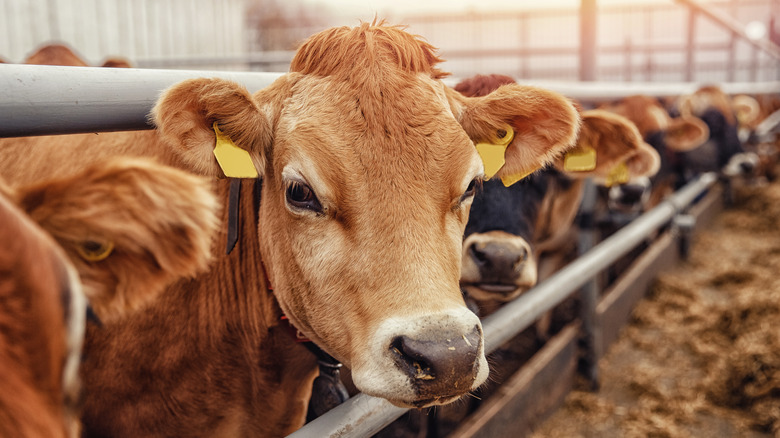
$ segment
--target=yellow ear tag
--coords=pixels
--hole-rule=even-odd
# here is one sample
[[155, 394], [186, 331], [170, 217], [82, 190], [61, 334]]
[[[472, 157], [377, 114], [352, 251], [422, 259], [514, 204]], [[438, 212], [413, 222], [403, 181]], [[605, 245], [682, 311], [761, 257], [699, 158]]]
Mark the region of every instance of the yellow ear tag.
[[76, 246], [76, 250], [83, 259], [93, 262], [101, 261], [107, 258], [112, 252], [114, 248], [114, 243], [110, 241], [106, 242], [87, 241]]
[[214, 122], [213, 127], [216, 137], [216, 144], [214, 150], [214, 154], [222, 170], [226, 177], [235, 178], [257, 178], [258, 174], [249, 154], [249, 152], [235, 145], [229, 137], [222, 133], [218, 126], [217, 122]]
[[612, 168], [609, 173], [606, 179], [605, 183], [606, 187], [611, 187], [617, 184], [623, 184], [629, 181], [629, 171], [627, 166], [625, 163], [621, 163]]
[[476, 144], [476, 148], [479, 155], [483, 162], [485, 173], [485, 177], [488, 179], [495, 175], [498, 171], [505, 163], [505, 153], [508, 146], [513, 139], [514, 133], [511, 127], [507, 127], [506, 134], [501, 138], [496, 138], [494, 143], [489, 143], [481, 142]]
[[564, 159], [564, 170], [570, 172], [579, 172], [590, 171], [596, 168], [596, 151], [593, 147], [586, 145], [579, 146], [567, 152]]
[[508, 187], [528, 176], [534, 172], [539, 169], [533, 169], [528, 171], [515, 174], [502, 177], [501, 180], [505, 187]]

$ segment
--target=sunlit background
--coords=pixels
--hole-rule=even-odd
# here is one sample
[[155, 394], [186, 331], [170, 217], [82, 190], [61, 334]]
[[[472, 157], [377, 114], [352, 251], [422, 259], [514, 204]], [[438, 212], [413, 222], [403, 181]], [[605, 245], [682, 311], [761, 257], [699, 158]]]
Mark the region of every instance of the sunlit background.
[[[379, 17], [395, 24], [404, 24], [439, 48], [446, 61], [444, 68], [460, 78], [479, 73], [503, 73], [520, 79], [581, 80], [580, 62], [581, 38], [580, 0], [513, 1], [509, 0], [55, 0], [0, 0], [0, 58], [8, 62], [20, 63], [41, 44], [54, 41], [66, 43], [91, 65], [98, 65], [109, 56], [126, 57], [135, 67], [240, 70], [286, 71], [293, 50], [306, 36], [333, 25], [353, 25]], [[706, 10], [729, 18], [742, 34], [679, 0], [596, 0], [595, 80], [611, 81], [762, 81], [778, 79], [778, 59], [751, 42], [750, 38], [766, 45], [778, 40], [773, 21], [780, 8], [779, 0], [730, 0], [701, 2]]]

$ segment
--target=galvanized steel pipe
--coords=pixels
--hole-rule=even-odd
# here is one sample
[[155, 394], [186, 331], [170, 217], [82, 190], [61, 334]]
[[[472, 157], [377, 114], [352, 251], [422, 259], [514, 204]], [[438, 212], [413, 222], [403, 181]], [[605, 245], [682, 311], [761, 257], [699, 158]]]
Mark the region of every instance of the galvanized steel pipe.
[[[126, 69], [0, 64], [0, 137], [6, 137], [127, 130], [150, 129], [147, 117], [160, 92], [174, 83], [190, 78], [205, 77], [217, 77], [232, 80], [245, 85], [251, 93], [265, 87], [284, 73], [138, 69]], [[628, 84], [595, 82], [590, 83], [551, 81], [525, 81], [524, 83], [556, 91], [568, 97], [588, 101], [610, 100], [632, 94], [646, 94], [656, 96], [677, 95], [693, 92], [699, 86], [694, 83], [632, 83]], [[721, 84], [726, 93], [764, 94], [780, 92], [780, 82]], [[456, 79], [448, 79], [445, 83], [453, 86]]]
[[[653, 209], [636, 219], [550, 278], [506, 305], [482, 321], [486, 353], [490, 353], [529, 326], [544, 313], [558, 304], [597, 274], [623, 256], [655, 231], [666, 224], [718, 180], [714, 173], [707, 173], [700, 176]], [[374, 434], [402, 415], [407, 410], [399, 408], [382, 399], [360, 394], [288, 436], [292, 438], [353, 437], [362, 437]]]
[[251, 93], [265, 87], [279, 77], [282, 73], [238, 72], [213, 72], [182, 70], [157, 70], [0, 64], [0, 137], [6, 137], [108, 131], [150, 129], [148, 114], [162, 90], [185, 79], [203, 77], [217, 77], [231, 80], [245, 85]]

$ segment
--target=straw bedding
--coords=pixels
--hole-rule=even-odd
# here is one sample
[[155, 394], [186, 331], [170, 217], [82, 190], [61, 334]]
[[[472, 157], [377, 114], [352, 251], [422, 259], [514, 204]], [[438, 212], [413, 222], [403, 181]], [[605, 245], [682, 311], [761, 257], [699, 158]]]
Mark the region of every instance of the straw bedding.
[[765, 437], [780, 436], [780, 182], [760, 187], [743, 187], [737, 194], [737, 203], [718, 217], [711, 228], [697, 235], [688, 261], [659, 277], [647, 298], [638, 305], [629, 324], [600, 364], [601, 388], [599, 392], [575, 391], [568, 397], [565, 405], [536, 431], [534, 437], [590, 437], [613, 436], [636, 437]]

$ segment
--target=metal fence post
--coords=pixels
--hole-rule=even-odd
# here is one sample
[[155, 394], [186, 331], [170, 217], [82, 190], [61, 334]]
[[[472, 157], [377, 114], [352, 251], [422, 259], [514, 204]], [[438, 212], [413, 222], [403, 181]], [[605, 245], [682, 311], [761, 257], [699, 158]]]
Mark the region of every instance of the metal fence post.
[[[599, 384], [598, 356], [602, 350], [600, 346], [601, 332], [596, 315], [596, 308], [599, 302], [601, 289], [598, 275], [594, 275], [579, 291], [581, 299], [580, 315], [582, 322], [582, 338], [584, 350], [582, 361], [583, 373], [590, 383], [591, 390], [598, 390]], [[579, 239], [578, 250], [581, 257], [594, 247], [597, 241], [597, 229], [595, 225], [595, 211], [598, 195], [598, 190], [592, 179], [588, 178], [585, 182], [579, 214]]]

